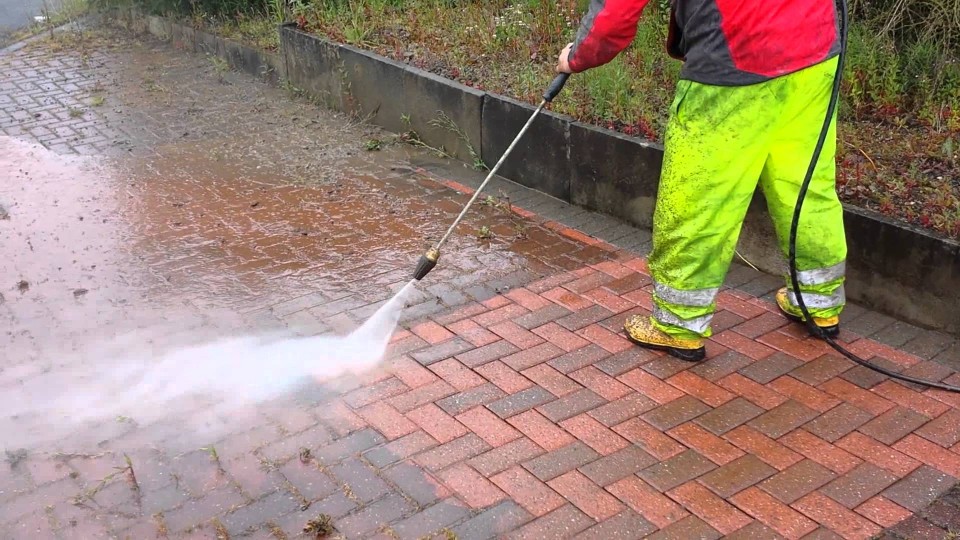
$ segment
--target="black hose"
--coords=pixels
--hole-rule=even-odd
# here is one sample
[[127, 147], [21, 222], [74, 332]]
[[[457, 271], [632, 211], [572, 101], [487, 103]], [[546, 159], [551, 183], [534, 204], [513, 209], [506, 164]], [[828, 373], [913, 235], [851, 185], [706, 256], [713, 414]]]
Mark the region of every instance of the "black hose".
[[796, 260], [796, 245], [801, 209], [833, 118], [836, 110], [841, 88], [841, 81], [847, 46], [847, 27], [848, 9], [846, 0], [839, 0], [840, 24], [839, 30], [840, 48], [836, 73], [825, 119], [807, 171], [799, 192], [791, 227], [789, 246], [789, 262], [791, 283], [804, 320], [811, 333], [827, 342], [830, 346], [847, 358], [858, 364], [898, 380], [947, 391], [960, 393], [960, 387], [944, 383], [924, 380], [904, 375], [873, 364], [861, 358], [849, 351], [828, 335], [815, 323], [804, 301], [799, 282]]

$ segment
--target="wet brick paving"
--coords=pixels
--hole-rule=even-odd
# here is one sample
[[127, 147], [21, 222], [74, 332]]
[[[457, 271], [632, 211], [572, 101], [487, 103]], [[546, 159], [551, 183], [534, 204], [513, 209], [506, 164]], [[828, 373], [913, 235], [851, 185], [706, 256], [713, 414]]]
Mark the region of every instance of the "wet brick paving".
[[[869, 538], [944, 538], [960, 527], [960, 438], [960, 397], [894, 382], [840, 358], [781, 318], [769, 298], [779, 280], [736, 266], [722, 294], [708, 361], [694, 366], [635, 348], [618, 331], [625, 316], [650, 310], [650, 280], [643, 257], [650, 235], [501, 181], [496, 190], [517, 206], [478, 205], [408, 307], [383, 370], [270, 403], [247, 416], [226, 419], [201, 442], [180, 428], [191, 404], [148, 426], [118, 421], [79, 433], [58, 451], [8, 451], [0, 470], [0, 538], [295, 538], [313, 518], [328, 514], [337, 535], [349, 538]], [[167, 347], [229, 333], [285, 329], [304, 335], [353, 329], [407, 281], [415, 259], [457, 213], [479, 176], [399, 145], [368, 153], [366, 141], [387, 135], [221, 69], [216, 62], [150, 41], [99, 31], [35, 44], [0, 58], [0, 248], [1, 392], [63, 365], [72, 354], [120, 336], [135, 335], [135, 346]], [[842, 338], [860, 355], [914, 375], [959, 383], [960, 346], [954, 341], [851, 305]]]

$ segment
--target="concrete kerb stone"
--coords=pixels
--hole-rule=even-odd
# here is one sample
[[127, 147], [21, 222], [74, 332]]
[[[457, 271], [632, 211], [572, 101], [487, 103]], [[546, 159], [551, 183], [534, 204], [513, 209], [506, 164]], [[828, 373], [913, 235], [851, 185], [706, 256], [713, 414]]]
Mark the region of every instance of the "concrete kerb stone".
[[347, 45], [339, 45], [339, 56], [342, 65], [343, 75], [347, 84], [345, 101], [348, 106], [346, 112], [365, 119], [389, 131], [401, 133], [410, 129], [404, 121], [404, 117], [407, 98], [404, 87], [405, 69], [403, 65], [385, 58], [380, 60], [365, 52]]
[[[499, 170], [499, 175], [567, 202], [571, 201], [571, 186], [570, 131], [571, 119], [543, 110]], [[483, 101], [481, 154], [488, 167], [492, 167], [503, 154], [536, 109], [529, 105], [501, 96], [487, 94]]]
[[870, 210], [847, 206], [845, 210], [845, 224], [848, 241], [848, 295], [875, 310], [955, 334], [960, 334], [960, 243], [944, 240], [917, 228], [894, 222]]
[[409, 116], [410, 126], [424, 142], [433, 147], [443, 147], [447, 154], [470, 164], [482, 157], [482, 116], [485, 93], [421, 70], [405, 66], [403, 82], [405, 114]]
[[[291, 24], [281, 26], [281, 42], [290, 82], [300, 89], [317, 96], [335, 109], [356, 115], [390, 131], [400, 133], [412, 130], [427, 145], [444, 150], [446, 154], [468, 162], [479, 157], [481, 145], [481, 118], [484, 93], [412, 67], [386, 59], [354, 47], [331, 43], [301, 31]], [[437, 125], [446, 119], [448, 125]]]
[[663, 154], [662, 146], [581, 123], [577, 122], [570, 125], [571, 202], [595, 211], [614, 216], [632, 224], [649, 229], [652, 225], [652, 219]]
[[319, 100], [329, 108], [340, 111], [346, 110], [347, 106], [344, 99], [346, 81], [340, 56], [340, 47], [300, 31], [291, 23], [282, 27], [280, 32], [281, 50], [285, 67], [287, 81], [292, 85]]
[[222, 57], [231, 68], [267, 81], [275, 85], [285, 78], [285, 61], [279, 54], [271, 54], [235, 41], [227, 39], [157, 16], [146, 16], [146, 31], [160, 39], [170, 41], [174, 47]]
[[202, 53], [221, 56], [225, 54], [223, 50], [221, 49], [222, 41], [219, 37], [209, 33], [200, 31], [196, 33], [194, 44], [195, 44], [195, 51]]
[[[370, 114], [369, 121], [397, 133], [412, 129], [430, 146], [444, 146], [452, 157], [472, 161], [468, 146], [459, 144], [457, 136], [429, 124], [441, 109], [458, 125], [489, 167], [496, 162], [534, 110], [531, 106], [503, 97], [478, 91], [366, 51], [333, 43], [300, 31], [290, 24], [281, 27], [282, 61], [289, 82], [336, 110]], [[662, 159], [662, 147], [544, 111], [500, 171], [503, 177], [571, 203], [612, 215], [639, 226], [649, 227]], [[960, 304], [960, 244], [862, 209], [848, 206], [844, 209], [848, 242], [848, 297], [866, 306], [916, 324], [957, 334], [960, 330], [956, 306]], [[761, 195], [756, 195], [740, 236], [739, 251], [760, 270], [779, 275], [786, 269]], [[214, 42], [221, 52], [219, 39], [197, 30], [195, 39], [198, 49], [209, 51]], [[148, 19], [150, 30], [169, 34], [169, 27], [153, 16]]]
[[169, 40], [172, 36], [172, 24], [168, 19], [159, 16], [149, 15], [147, 18], [147, 28], [149, 33], [163, 40]]
[[280, 56], [267, 53], [231, 40], [222, 40], [222, 45], [223, 56], [232, 69], [251, 75], [259, 79], [264, 79], [273, 84], [277, 83], [284, 78], [285, 74], [284, 62]]

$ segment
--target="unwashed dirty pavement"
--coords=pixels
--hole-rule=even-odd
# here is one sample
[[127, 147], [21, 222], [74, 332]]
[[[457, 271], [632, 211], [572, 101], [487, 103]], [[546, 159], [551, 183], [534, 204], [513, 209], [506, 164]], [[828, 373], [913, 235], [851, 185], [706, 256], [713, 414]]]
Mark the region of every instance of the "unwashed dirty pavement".
[[[844, 360], [782, 319], [769, 299], [779, 280], [736, 266], [722, 294], [708, 361], [694, 366], [634, 348], [618, 331], [626, 315], [649, 312], [651, 283], [643, 258], [650, 235], [501, 181], [488, 202], [477, 206], [444, 251], [440, 264], [411, 297], [383, 369], [272, 401], [205, 432], [182, 428], [197, 411], [188, 403], [147, 424], [119, 416], [43, 448], [9, 448], [0, 467], [0, 538], [314, 538], [323, 533], [346, 538], [775, 538], [948, 538], [960, 525], [960, 434], [960, 397], [895, 382]], [[481, 174], [435, 159], [353, 119], [318, 109], [306, 100], [227, 71], [215, 59], [174, 50], [166, 44], [100, 29], [81, 36], [72, 32], [0, 55], [0, 394], [70, 366], [74, 353], [110, 343], [160, 350], [226, 335], [286, 331], [300, 335], [349, 332], [406, 282], [417, 258], [454, 218]], [[959, 383], [960, 347], [954, 339], [850, 306], [843, 338], [860, 355], [914, 375]]]

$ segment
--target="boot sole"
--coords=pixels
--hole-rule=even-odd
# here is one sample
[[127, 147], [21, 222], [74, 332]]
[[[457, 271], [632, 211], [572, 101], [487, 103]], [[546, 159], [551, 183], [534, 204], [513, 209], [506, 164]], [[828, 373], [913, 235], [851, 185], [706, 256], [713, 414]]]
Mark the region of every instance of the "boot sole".
[[[831, 326], [818, 326], [824, 334], [831, 338], [837, 338], [840, 333], [839, 325], [833, 325]], [[795, 316], [785, 312], [781, 308], [781, 313], [789, 320], [803, 325], [807, 328], [809, 335], [816, 335], [807, 327], [806, 323], [802, 317]]]
[[665, 352], [681, 360], [689, 362], [699, 362], [705, 359], [705, 347], [701, 347], [697, 349], [682, 349], [668, 346], [652, 344], [636, 340], [625, 332], [628, 340], [639, 346], [647, 349]]

